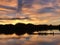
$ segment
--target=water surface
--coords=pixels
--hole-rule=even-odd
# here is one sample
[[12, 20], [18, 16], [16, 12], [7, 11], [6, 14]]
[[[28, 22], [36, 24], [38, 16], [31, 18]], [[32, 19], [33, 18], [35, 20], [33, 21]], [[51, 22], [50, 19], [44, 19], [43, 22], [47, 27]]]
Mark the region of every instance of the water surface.
[[19, 35], [19, 36], [15, 34], [10, 35], [0, 34], [0, 45], [60, 45], [60, 34], [56, 34], [52, 35], [53, 34], [43, 35], [37, 35], [39, 34], [36, 35], [32, 34], [34, 35], [30, 35], [26, 33], [27, 34], [21, 35]]

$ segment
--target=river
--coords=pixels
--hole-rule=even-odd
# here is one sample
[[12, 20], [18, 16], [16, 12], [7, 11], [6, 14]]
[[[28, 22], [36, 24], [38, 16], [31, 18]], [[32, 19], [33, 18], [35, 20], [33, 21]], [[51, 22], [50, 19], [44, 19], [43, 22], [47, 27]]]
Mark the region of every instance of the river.
[[[34, 34], [30, 35], [26, 33], [23, 35], [19, 35], [19, 36], [15, 34], [8, 35], [2, 34], [0, 34], [0, 45], [60, 45], [60, 34], [56, 34], [52, 35], [53, 34], [43, 35], [37, 35], [39, 34], [35, 35]], [[35, 31], [35, 33], [36, 33], [36, 32]]]

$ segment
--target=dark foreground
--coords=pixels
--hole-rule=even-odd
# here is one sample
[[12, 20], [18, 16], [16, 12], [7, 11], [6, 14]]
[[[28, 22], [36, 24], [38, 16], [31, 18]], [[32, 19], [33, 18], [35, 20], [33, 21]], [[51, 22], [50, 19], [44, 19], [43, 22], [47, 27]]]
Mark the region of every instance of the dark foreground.
[[[39, 31], [46, 31], [51, 30], [52, 32], [53, 28], [55, 30], [60, 30], [60, 25], [45, 25], [47, 24], [43, 25], [37, 25], [29, 24], [17, 23], [16, 25], [8, 24], [4, 25], [0, 25], [0, 34], [13, 34], [14, 33], [18, 35], [22, 35], [26, 33], [31, 34], [36, 31], [38, 32]], [[45, 34], [46, 34], [46, 33], [45, 32]], [[53, 34], [54, 34], [54, 33], [53, 32]]]

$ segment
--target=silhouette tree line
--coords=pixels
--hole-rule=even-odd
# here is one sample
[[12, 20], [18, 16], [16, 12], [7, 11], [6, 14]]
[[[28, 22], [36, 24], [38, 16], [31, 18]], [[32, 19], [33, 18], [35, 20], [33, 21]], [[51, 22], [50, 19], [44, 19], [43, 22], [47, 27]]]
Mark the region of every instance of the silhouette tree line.
[[18, 23], [15, 25], [10, 24], [2, 25], [1, 23], [0, 28], [0, 34], [13, 34], [14, 33], [18, 35], [22, 35], [26, 33], [31, 34], [36, 31], [43, 31], [52, 30], [56, 29], [54, 30], [60, 30], [60, 25], [45, 25], [47, 24], [43, 25], [38, 25], [28, 24]]

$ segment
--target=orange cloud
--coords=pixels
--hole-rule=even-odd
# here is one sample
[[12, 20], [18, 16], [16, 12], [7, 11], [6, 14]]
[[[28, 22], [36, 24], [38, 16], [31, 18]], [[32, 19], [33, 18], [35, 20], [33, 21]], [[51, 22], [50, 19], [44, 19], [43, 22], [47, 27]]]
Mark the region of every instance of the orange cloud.
[[15, 6], [16, 8], [17, 4], [17, 0], [10, 0], [12, 1], [4, 0], [0, 0], [0, 5], [12, 6], [13, 8]]
[[[58, 6], [60, 6], [60, 3], [59, 3], [60, 1], [58, 0], [56, 1], [56, 3], [51, 3], [50, 1], [48, 4], [43, 5], [39, 3], [39, 0], [36, 0], [33, 3], [31, 8], [26, 8], [26, 7], [24, 7], [24, 5], [22, 6], [22, 11], [20, 13], [16, 13], [16, 10], [10, 10], [10, 9], [0, 8], [0, 18], [14, 18], [17, 17], [17, 18], [20, 18], [23, 19], [23, 20], [1, 20], [0, 24], [15, 24], [17, 23], [20, 22], [20, 23], [25, 23], [25, 24], [32, 23], [32, 24], [54, 24], [55, 23], [55, 24], [59, 24], [60, 21], [59, 18], [60, 19], [60, 10]], [[17, 0], [7, 1], [7, 0], [0, 0], [0, 5], [4, 5], [5, 6], [17, 7], [17, 4], [18, 3]], [[38, 10], [41, 11], [41, 12], [38, 12]], [[42, 9], [43, 11], [41, 11]], [[52, 12], [51, 10], [53, 10]], [[25, 18], [24, 20], [23, 18]], [[7, 21], [9, 21], [9, 23]], [[45, 11], [43, 12], [43, 11]], [[48, 9], [47, 9], [48, 8]], [[43, 9], [44, 9], [44, 10]], [[41, 13], [42, 12], [42, 13]]]

